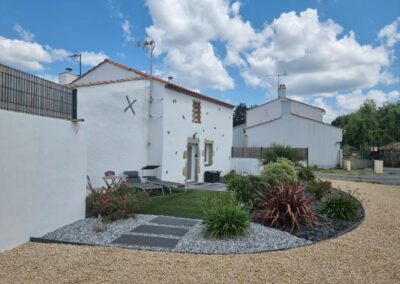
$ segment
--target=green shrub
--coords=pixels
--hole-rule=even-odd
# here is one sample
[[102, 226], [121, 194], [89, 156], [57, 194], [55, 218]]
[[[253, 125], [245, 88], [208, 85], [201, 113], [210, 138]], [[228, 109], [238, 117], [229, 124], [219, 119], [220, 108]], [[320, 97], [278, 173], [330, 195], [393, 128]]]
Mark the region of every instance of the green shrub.
[[297, 182], [298, 179], [295, 168], [294, 163], [289, 160], [285, 158], [277, 158], [279, 159], [275, 162], [270, 163], [265, 166], [261, 174], [261, 181], [262, 181], [273, 186], [277, 186], [286, 182]]
[[264, 164], [267, 164], [273, 162], [277, 162], [278, 158], [285, 158], [295, 163], [301, 160], [301, 156], [297, 150], [288, 146], [287, 146], [274, 143], [272, 145], [263, 152], [262, 160]]
[[296, 169], [297, 175], [299, 179], [299, 180], [309, 182], [314, 182], [316, 178], [315, 176], [315, 172], [313, 168], [305, 167], [301, 165], [298, 165]]
[[256, 197], [255, 190], [259, 190], [261, 181], [259, 177], [251, 175], [247, 176], [236, 175], [229, 179], [227, 186], [229, 191], [233, 191], [238, 202], [241, 203], [250, 208], [253, 206], [254, 201]]
[[331, 197], [330, 197], [323, 201], [320, 208], [322, 213], [333, 219], [339, 220], [352, 221], [356, 220], [358, 218], [360, 206], [356, 199], [349, 195], [336, 195]]
[[272, 187], [272, 190], [264, 193], [256, 204], [255, 209], [255, 216], [258, 221], [267, 226], [275, 227], [285, 229], [289, 229], [292, 231], [298, 231], [300, 223], [307, 223], [311, 226], [317, 218], [311, 206], [312, 199], [304, 195], [303, 194], [303, 187], [296, 183], [285, 183], [278, 186]]
[[104, 221], [108, 222], [120, 219], [128, 218], [133, 217], [137, 211], [137, 206], [141, 201], [142, 199], [146, 199], [146, 196], [142, 194], [136, 192], [135, 189], [123, 186], [115, 190], [107, 189], [100, 191], [92, 191], [90, 195], [86, 197], [86, 217], [97, 217], [100, 215]]
[[226, 184], [229, 184], [231, 179], [235, 177], [237, 175], [235, 171], [233, 170], [231, 170], [231, 171], [222, 177], [222, 181]]
[[311, 182], [307, 184], [306, 191], [311, 194], [319, 201], [321, 200], [330, 192], [331, 188], [331, 183], [332, 182], [328, 181], [316, 180], [318, 181]]
[[250, 225], [250, 220], [248, 212], [239, 206], [237, 202], [233, 196], [225, 194], [219, 194], [217, 197], [209, 195], [203, 199], [203, 205], [205, 217], [203, 221], [204, 228], [203, 229], [203, 233], [207, 236], [212, 238], [221, 239], [244, 235], [249, 231]]

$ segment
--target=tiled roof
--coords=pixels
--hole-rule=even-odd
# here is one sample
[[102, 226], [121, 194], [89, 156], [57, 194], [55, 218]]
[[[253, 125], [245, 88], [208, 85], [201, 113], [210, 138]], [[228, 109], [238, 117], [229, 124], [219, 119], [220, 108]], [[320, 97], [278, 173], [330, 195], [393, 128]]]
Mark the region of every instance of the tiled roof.
[[[91, 82], [84, 85], [86, 83], [81, 83], [82, 85], [79, 85], [79, 83], [75, 83], [81, 78], [85, 76], [89, 73], [96, 69], [103, 64], [108, 63], [118, 67], [127, 71], [129, 71], [141, 76], [140, 80], [141, 79], [152, 79], [160, 82], [164, 84], [166, 88], [174, 90], [190, 96], [223, 106], [228, 108], [233, 109], [235, 106], [226, 102], [216, 99], [194, 91], [184, 87], [180, 85], [175, 84], [168, 81], [155, 76], [151, 76], [144, 72], [134, 69], [130, 67], [111, 60], [106, 58], [105, 60], [85, 73], [80, 77], [72, 82], [69, 86], [74, 86], [78, 87], [83, 86], [89, 86], [99, 84], [107, 84], [103, 82], [114, 83], [118, 82], [111, 82], [119, 80], [101, 81], [97, 81], [102, 83]], [[123, 80], [127, 81], [127, 79], [119, 79]]]
[[117, 79], [111, 80], [95, 81], [91, 82], [75, 83], [68, 84], [67, 86], [73, 88], [77, 87], [81, 87], [90, 86], [107, 84], [118, 83], [122, 82], [131, 81], [145, 80], [147, 79], [142, 77], [139, 77], [135, 78], [131, 78]]

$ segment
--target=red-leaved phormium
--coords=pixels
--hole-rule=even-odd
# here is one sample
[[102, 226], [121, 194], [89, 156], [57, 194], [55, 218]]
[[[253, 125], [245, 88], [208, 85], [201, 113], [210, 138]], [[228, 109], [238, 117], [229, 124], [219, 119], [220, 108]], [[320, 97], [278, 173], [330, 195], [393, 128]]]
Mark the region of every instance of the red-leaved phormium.
[[272, 187], [270, 190], [259, 194], [260, 199], [256, 203], [254, 213], [257, 221], [267, 226], [290, 230], [291, 231], [298, 231], [301, 223], [306, 223], [312, 226], [316, 220], [316, 214], [311, 206], [312, 198], [303, 195], [303, 187], [297, 183], [284, 183], [284, 184]]

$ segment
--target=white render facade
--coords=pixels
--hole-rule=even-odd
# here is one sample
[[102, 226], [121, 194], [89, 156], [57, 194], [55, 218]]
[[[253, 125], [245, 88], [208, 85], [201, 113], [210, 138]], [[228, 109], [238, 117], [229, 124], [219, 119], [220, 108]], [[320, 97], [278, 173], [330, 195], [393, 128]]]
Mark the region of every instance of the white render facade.
[[[202, 182], [204, 177], [204, 171], [221, 171], [225, 173], [229, 171], [231, 166], [232, 128], [232, 105], [203, 95], [167, 81], [154, 77], [151, 81], [146, 74], [110, 60], [106, 60], [72, 83], [71, 86], [78, 89], [78, 117], [84, 119], [88, 144], [87, 149], [87, 173], [95, 187], [104, 185], [101, 178], [105, 171], [112, 170], [119, 174], [125, 171], [137, 170], [141, 174], [141, 168], [148, 165], [159, 165], [158, 170], [144, 174], [156, 174], [159, 179], [183, 183], [193, 181]], [[196, 114], [200, 117], [200, 123], [194, 122], [194, 103], [201, 105]], [[130, 108], [124, 111], [128, 106], [127, 96], [132, 105], [135, 115]], [[152, 102], [150, 105], [150, 86], [152, 86]]]
[[308, 162], [310, 166], [315, 165], [322, 168], [329, 168], [337, 166], [340, 161], [340, 143], [342, 140], [342, 129], [323, 123], [322, 118], [325, 111], [322, 109], [286, 98], [285, 93], [285, 86], [283, 85], [279, 90], [280, 96], [275, 100], [259, 106], [248, 111], [246, 123], [235, 127], [233, 131], [233, 145], [236, 147], [267, 147], [274, 143], [287, 145], [298, 148], [308, 148]]

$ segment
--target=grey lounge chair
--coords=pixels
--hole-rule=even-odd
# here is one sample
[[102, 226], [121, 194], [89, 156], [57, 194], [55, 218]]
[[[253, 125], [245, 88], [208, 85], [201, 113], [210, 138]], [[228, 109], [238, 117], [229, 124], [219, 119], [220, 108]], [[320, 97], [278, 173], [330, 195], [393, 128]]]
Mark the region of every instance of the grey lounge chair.
[[158, 189], [160, 189], [162, 190], [162, 194], [164, 197], [164, 187], [158, 184], [157, 184], [150, 182], [143, 183], [141, 180], [141, 178], [139, 176], [138, 171], [124, 171], [123, 173], [127, 182], [129, 185], [137, 188], [143, 191]]
[[172, 188], [184, 188], [186, 192], [186, 188], [185, 184], [175, 182], [165, 181], [161, 180], [154, 176], [146, 176], [147, 180], [155, 184], [157, 184], [166, 188], [169, 189], [170, 194], [172, 194]]

